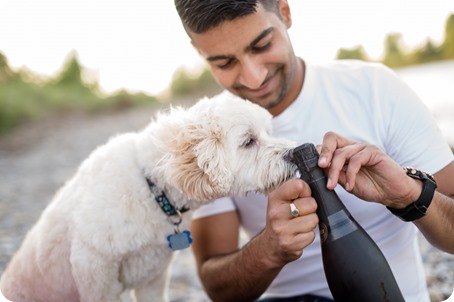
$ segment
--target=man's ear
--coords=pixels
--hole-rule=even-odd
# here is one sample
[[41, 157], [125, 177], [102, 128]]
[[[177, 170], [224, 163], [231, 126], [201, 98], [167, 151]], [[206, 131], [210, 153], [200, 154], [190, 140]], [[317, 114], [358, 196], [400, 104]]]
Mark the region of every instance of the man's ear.
[[288, 30], [290, 28], [292, 24], [292, 20], [290, 8], [287, 0], [278, 0], [278, 2], [280, 13], [285, 24], [286, 24]]

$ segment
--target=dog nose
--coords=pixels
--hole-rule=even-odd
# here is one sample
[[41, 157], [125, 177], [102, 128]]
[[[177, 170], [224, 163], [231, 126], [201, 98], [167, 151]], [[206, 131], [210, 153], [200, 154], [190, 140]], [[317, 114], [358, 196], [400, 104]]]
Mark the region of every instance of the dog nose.
[[285, 160], [291, 163], [294, 163], [293, 158], [294, 160], [293, 155], [293, 149], [289, 149], [289, 151], [288, 149], [284, 155], [284, 160]]

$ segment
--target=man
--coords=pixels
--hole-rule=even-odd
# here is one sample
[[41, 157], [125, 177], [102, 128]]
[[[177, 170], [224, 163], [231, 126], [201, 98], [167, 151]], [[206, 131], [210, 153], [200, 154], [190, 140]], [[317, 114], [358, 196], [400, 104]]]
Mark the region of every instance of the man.
[[[319, 165], [328, 173], [328, 188], [336, 190], [352, 214], [378, 244], [389, 261], [406, 301], [429, 301], [422, 263], [417, 243], [417, 228], [435, 246], [450, 253], [454, 253], [454, 200], [454, 166], [453, 155], [432, 118], [416, 95], [389, 70], [381, 65], [352, 61], [340, 61], [321, 66], [308, 64], [294, 54], [287, 30], [292, 24], [290, 9], [286, 0], [233, 1], [221, 0], [175, 0], [175, 4], [185, 29], [195, 47], [208, 63], [215, 78], [227, 91], [265, 107], [273, 116], [273, 135], [291, 139], [300, 144], [306, 142], [321, 144]], [[196, 212], [192, 226], [193, 246], [200, 278], [208, 295], [215, 301], [234, 301], [294, 297], [294, 301], [330, 301], [331, 295], [324, 276], [317, 229], [316, 202], [310, 195], [310, 188], [301, 180], [293, 178], [267, 196], [251, 194], [245, 197], [235, 196], [216, 201]], [[438, 188], [433, 194], [428, 186], [428, 182], [409, 177], [401, 167], [409, 165], [434, 173]], [[239, 230], [241, 226], [252, 239], [239, 249]], [[425, 216], [414, 209], [415, 205], [431, 203]], [[292, 202], [298, 207], [299, 217], [292, 217], [289, 206]]]

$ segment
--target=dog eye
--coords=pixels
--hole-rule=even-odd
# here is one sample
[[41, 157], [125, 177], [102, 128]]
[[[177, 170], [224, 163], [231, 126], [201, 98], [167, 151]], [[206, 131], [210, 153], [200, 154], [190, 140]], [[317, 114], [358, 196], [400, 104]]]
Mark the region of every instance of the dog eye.
[[253, 138], [250, 138], [244, 142], [243, 146], [245, 147], [249, 147], [253, 145], [255, 141]]

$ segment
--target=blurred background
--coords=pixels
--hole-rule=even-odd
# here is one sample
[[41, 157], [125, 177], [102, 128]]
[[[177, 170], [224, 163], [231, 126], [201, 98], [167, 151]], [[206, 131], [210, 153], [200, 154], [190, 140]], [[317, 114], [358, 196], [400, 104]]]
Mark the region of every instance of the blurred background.
[[[25, 121], [44, 116], [51, 112], [66, 110], [102, 111], [107, 108], [133, 106], [158, 101], [164, 101], [215, 85], [203, 61], [192, 47], [181, 25], [172, 1], [118, 0], [114, 1], [94, 0], [0, 0], [0, 134]], [[446, 107], [454, 103], [449, 83], [453, 82], [454, 64], [454, 4], [453, 0], [390, 0], [372, 1], [350, 0], [342, 1], [290, 0], [294, 23], [289, 31], [294, 45], [295, 52], [309, 62], [321, 62], [337, 58], [342, 59], [350, 58], [381, 62], [397, 70], [420, 94], [436, 116], [450, 142], [454, 143]]]
[[[169, 104], [190, 105], [203, 95], [212, 95], [220, 90], [184, 32], [171, 0], [162, 1], [124, 0], [0, 0], [0, 273], [56, 190], [72, 175], [79, 164], [94, 148], [115, 133], [141, 129], [156, 110], [166, 108]], [[421, 97], [436, 119], [450, 145], [454, 147], [454, 0], [389, 0], [373, 1], [351, 0], [289, 0], [293, 17], [293, 24], [289, 31], [296, 53], [309, 62], [320, 63], [335, 59], [357, 59], [384, 63], [395, 70]], [[439, 301], [450, 294], [454, 286], [454, 258], [431, 248], [422, 240], [429, 285], [433, 292], [433, 301]], [[190, 252], [184, 251], [173, 266], [172, 301], [201, 301], [206, 299], [195, 276]]]

